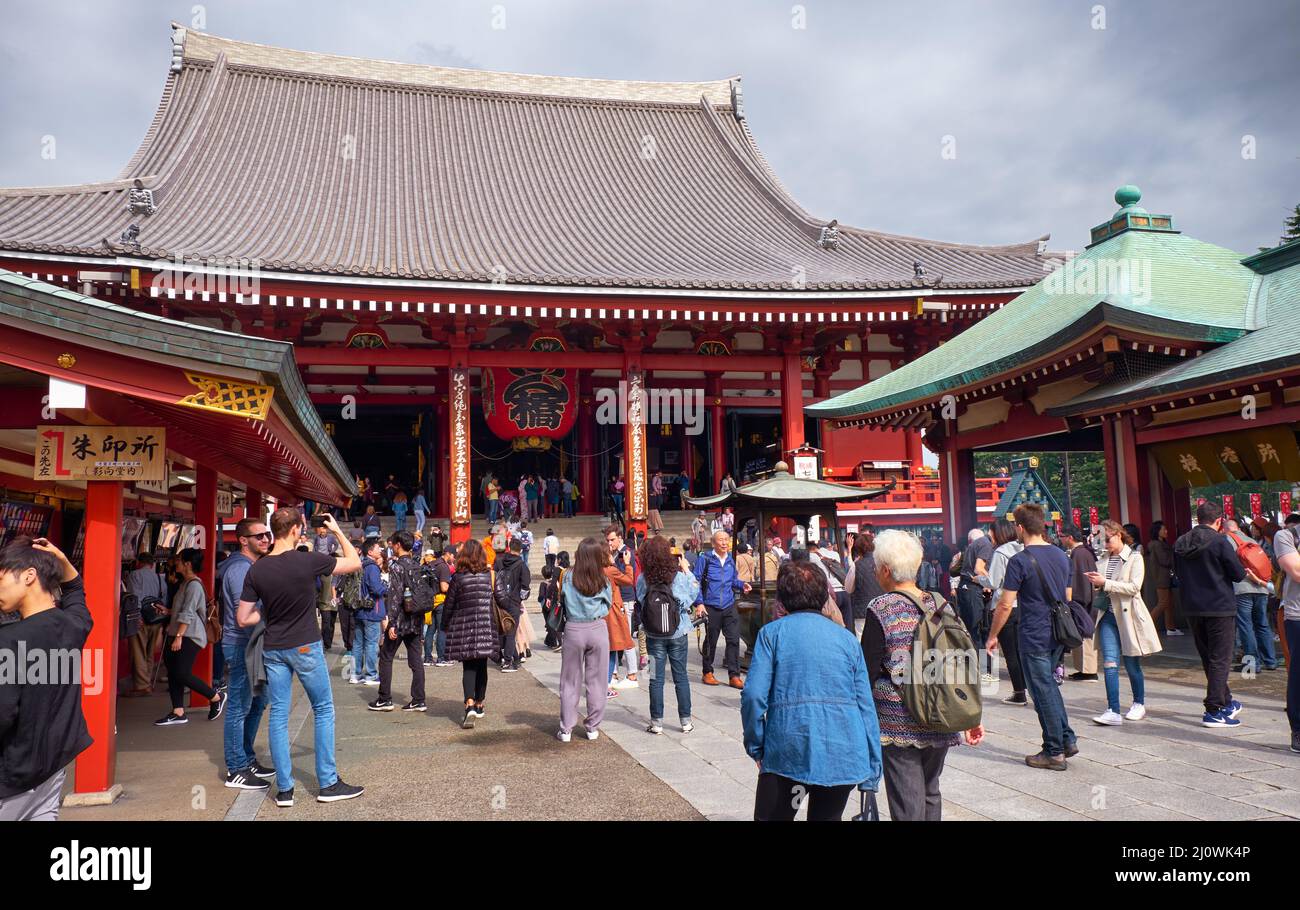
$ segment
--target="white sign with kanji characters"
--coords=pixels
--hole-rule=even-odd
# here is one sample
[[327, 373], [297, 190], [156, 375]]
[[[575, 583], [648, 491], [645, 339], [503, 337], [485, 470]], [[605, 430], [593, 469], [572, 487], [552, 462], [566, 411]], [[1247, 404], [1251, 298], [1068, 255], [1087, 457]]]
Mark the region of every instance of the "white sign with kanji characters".
[[47, 481], [71, 480], [136, 481], [162, 480], [166, 478], [166, 450], [165, 427], [137, 427], [49, 425], [37, 427], [33, 479]]

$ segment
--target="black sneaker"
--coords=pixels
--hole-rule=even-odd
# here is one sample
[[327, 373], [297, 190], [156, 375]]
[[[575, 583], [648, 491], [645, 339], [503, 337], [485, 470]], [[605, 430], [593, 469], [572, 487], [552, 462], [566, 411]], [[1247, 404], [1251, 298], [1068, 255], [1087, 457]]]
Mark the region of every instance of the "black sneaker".
[[283, 791], [278, 791], [275, 798], [275, 802], [278, 807], [292, 807], [294, 803], [294, 788]]
[[180, 725], [188, 723], [188, 717], [183, 715], [179, 716], [173, 713], [169, 713], [162, 718], [154, 722], [154, 726], [163, 726]]
[[1064, 748], [1064, 755], [1066, 759], [1076, 756], [1079, 752], [1077, 744], [1067, 745]]
[[259, 791], [269, 790], [269, 784], [265, 781], [259, 779], [252, 773], [251, 769], [244, 769], [226, 775], [225, 787], [235, 789]]
[[1296, 753], [1300, 753], [1300, 733], [1292, 733], [1290, 750]]
[[427, 709], [427, 704], [423, 701], [412, 701], [402, 708], [403, 711], [416, 712], [425, 712]]
[[1072, 673], [1067, 678], [1074, 681], [1097, 681], [1099, 677], [1097, 673], [1085, 673], [1080, 671]]
[[519, 671], [519, 666], [512, 664], [507, 664], [502, 666], [502, 673], [513, 673]]
[[467, 707], [465, 710], [462, 722], [462, 729], [473, 729], [476, 717], [476, 715], [472, 707]]
[[1019, 692], [1002, 699], [1002, 703], [1010, 705], [1023, 706], [1028, 704], [1027, 695], [1023, 692]]
[[275, 777], [275, 769], [261, 765], [255, 758], [248, 768], [247, 771], [257, 778], [264, 780]]
[[481, 719], [485, 717], [485, 705], [476, 705], [471, 708], [477, 718]]
[[369, 710], [376, 711], [391, 711], [395, 708], [394, 704], [391, 700], [377, 699], [368, 704]]
[[321, 790], [318, 796], [318, 802], [331, 802], [345, 800], [358, 797], [364, 793], [364, 787], [348, 785], [340, 777], [334, 784]]
[[220, 717], [224, 710], [227, 698], [223, 692], [220, 698], [216, 701], [210, 703], [208, 718], [211, 721]]

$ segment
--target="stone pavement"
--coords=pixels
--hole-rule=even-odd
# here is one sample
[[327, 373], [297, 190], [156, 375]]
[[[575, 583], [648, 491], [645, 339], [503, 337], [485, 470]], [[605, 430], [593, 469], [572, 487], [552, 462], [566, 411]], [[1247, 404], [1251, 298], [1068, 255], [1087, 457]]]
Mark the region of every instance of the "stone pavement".
[[[986, 741], [976, 748], [951, 749], [942, 779], [945, 820], [1103, 819], [1108, 820], [1236, 820], [1300, 818], [1300, 756], [1289, 752], [1289, 729], [1278, 690], [1284, 691], [1285, 670], [1262, 674], [1258, 680], [1232, 679], [1233, 692], [1245, 705], [1241, 727], [1231, 732], [1200, 727], [1204, 681], [1189, 638], [1172, 639], [1171, 655], [1146, 660], [1148, 719], [1115, 727], [1096, 726], [1090, 719], [1106, 708], [1103, 682], [1066, 682], [1063, 690], [1071, 724], [1079, 738], [1080, 752], [1064, 773], [1032, 770], [1022, 760], [1041, 748], [1041, 734], [1033, 708], [1003, 705], [999, 700], [1011, 691], [1004, 672], [997, 694], [985, 699]], [[648, 674], [643, 673], [640, 689], [624, 689], [610, 702], [602, 728], [608, 736], [711, 820], [750, 820], [758, 769], [743, 749], [738, 690], [702, 686], [699, 653], [692, 632], [689, 662], [695, 730], [688, 735], [679, 732], [671, 677], [665, 683], [665, 733], [659, 737], [645, 732], [649, 717]], [[558, 694], [559, 655], [537, 648], [526, 669]], [[845, 819], [859, 811], [856, 799], [850, 800]], [[1131, 694], [1121, 670], [1122, 700]], [[888, 815], [883, 792], [879, 802], [882, 815]]]
[[[290, 727], [298, 801], [287, 811], [258, 796], [222, 787], [221, 721], [208, 723], [203, 709], [184, 727], [156, 728], [149, 723], [166, 712], [167, 696], [119, 700], [119, 779], [126, 793], [114, 806], [64, 809], [62, 819], [212, 820], [417, 819], [750, 819], [757, 771], [741, 744], [739, 691], [700, 684], [699, 654], [692, 634], [689, 659], [695, 731], [680, 734], [671, 680], [665, 694], [667, 724], [663, 736], [648, 735], [648, 679], [610, 701], [600, 740], [589, 743], [578, 729], [569, 745], [557, 742], [559, 656], [539, 645], [520, 674], [490, 673], [486, 718], [472, 731], [460, 730], [460, 668], [429, 669], [428, 714], [376, 713], [365, 709], [376, 689], [350, 686], [334, 672], [338, 762], [345, 779], [368, 788], [361, 799], [328, 805], [316, 804], [311, 725], [297, 685]], [[1258, 679], [1233, 678], [1233, 692], [1246, 705], [1238, 731], [1207, 730], [1199, 726], [1203, 681], [1189, 639], [1172, 639], [1167, 653], [1146, 661], [1149, 718], [1117, 728], [1096, 726], [1090, 719], [1105, 707], [1102, 683], [1067, 682], [1063, 693], [1082, 749], [1065, 773], [1034, 771], [1022, 759], [1040, 747], [1034, 710], [1000, 704], [1008, 684], [986, 704], [987, 741], [979, 747], [952, 749], [942, 781], [945, 819], [1200, 819], [1231, 820], [1300, 818], [1300, 755], [1291, 754], [1283, 702], [1285, 671], [1261, 674]], [[406, 699], [410, 678], [402, 656], [396, 666], [394, 701]], [[264, 725], [257, 744], [260, 759], [270, 762]], [[845, 817], [858, 811], [852, 800]]]

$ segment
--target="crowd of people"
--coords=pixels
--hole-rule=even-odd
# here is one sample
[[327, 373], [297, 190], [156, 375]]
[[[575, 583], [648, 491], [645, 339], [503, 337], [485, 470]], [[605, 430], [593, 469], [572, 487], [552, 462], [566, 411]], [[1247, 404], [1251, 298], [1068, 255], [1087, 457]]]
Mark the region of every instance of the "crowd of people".
[[[295, 676], [312, 706], [318, 801], [358, 798], [364, 788], [344, 782], [335, 763], [336, 711], [325, 655], [341, 630], [344, 676], [352, 685], [376, 687], [370, 711], [426, 712], [426, 670], [461, 666], [464, 729], [485, 720], [490, 668], [516, 673], [537, 644], [560, 654], [559, 741], [568, 743], [579, 725], [587, 739], [598, 739], [608, 701], [649, 678], [648, 734], [663, 734], [669, 673], [680, 732], [694, 730], [687, 637], [702, 625], [701, 684], [739, 689], [744, 746], [759, 768], [755, 819], [790, 819], [806, 800], [809, 819], [840, 818], [854, 790], [872, 798], [883, 779], [892, 819], [937, 820], [943, 812], [940, 779], [949, 749], [982, 741], [979, 694], [1004, 659], [1012, 686], [1006, 704], [1034, 706], [1042, 732], [1041, 750], [1024, 758], [1029, 767], [1062, 772], [1080, 748], [1060, 690], [1066, 682], [1104, 682], [1093, 723], [1119, 727], [1148, 715], [1143, 659], [1162, 650], [1161, 634], [1176, 635], [1173, 590], [1207, 677], [1202, 725], [1237, 728], [1243, 707], [1228, 687], [1231, 670], [1280, 667], [1268, 614], [1273, 598], [1283, 612], [1289, 646], [1300, 642], [1300, 515], [1287, 516], [1284, 527], [1226, 520], [1215, 502], [1201, 503], [1195, 528], [1172, 545], [1158, 521], [1140, 546], [1135, 527], [1106, 519], [1088, 533], [1066, 524], [1052, 538], [1042, 507], [1030, 503], [970, 534], [965, 549], [949, 556], [938, 537], [870, 528], [820, 541], [801, 527], [789, 538], [749, 523], [737, 530], [730, 510], [696, 517], [688, 540], [626, 532], [613, 523], [568, 553], [550, 527], [541, 541], [544, 564], [535, 594], [546, 637], [538, 644], [526, 605], [535, 595], [527, 558], [535, 540], [524, 519], [494, 515], [485, 536], [452, 547], [435, 521], [423, 535], [399, 528], [383, 539], [362, 518], [346, 531], [327, 509], [310, 518], [297, 506], [238, 521], [235, 552], [222, 556], [211, 598], [202, 586], [204, 551], [184, 549], [161, 565], [141, 556], [124, 578], [125, 592], [152, 617], [130, 640], [134, 696], [148, 694], [163, 669], [172, 707], [157, 726], [186, 724], [185, 689], [207, 699], [209, 720], [223, 719], [226, 787], [274, 792], [276, 806], [294, 805], [287, 716]], [[66, 686], [44, 689], [13, 718], [0, 710], [0, 744], [0, 817], [47, 817], [67, 757], [87, 738]], [[90, 625], [74, 568], [49, 541], [20, 539], [0, 553], [0, 608], [23, 619], [0, 626], [0, 635], [83, 643]], [[908, 662], [922, 639], [971, 656], [972, 677], [921, 681]], [[754, 639], [747, 676], [740, 663], [739, 606], [760, 582], [772, 587], [773, 611]], [[1300, 678], [1287, 668], [1292, 751], [1300, 752]], [[404, 645], [410, 674], [409, 698], [394, 700], [393, 662]], [[196, 656], [216, 643], [212, 686], [193, 673]], [[253, 744], [266, 718], [271, 764], [260, 761]], [[29, 705], [40, 705], [61, 724], [45, 733]], [[931, 698], [915, 696], [926, 685], [938, 686]], [[0, 686], [0, 708], [15, 689]], [[1130, 699], [1123, 703], [1122, 666]]]

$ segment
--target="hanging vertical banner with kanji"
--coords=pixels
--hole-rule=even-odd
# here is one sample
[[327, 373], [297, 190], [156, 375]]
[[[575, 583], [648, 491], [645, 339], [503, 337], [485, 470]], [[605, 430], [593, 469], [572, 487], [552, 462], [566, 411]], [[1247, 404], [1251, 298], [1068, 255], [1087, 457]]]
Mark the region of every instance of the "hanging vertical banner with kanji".
[[1089, 509], [1089, 519], [1090, 527], [1096, 528], [1100, 523], [1098, 507], [1092, 505]]
[[1081, 509], [1077, 508], [1072, 508], [1071, 519], [1073, 524], [1077, 529], [1081, 524], [1081, 520], [1082, 516]]
[[452, 368], [449, 376], [451, 484], [451, 520], [457, 523], [468, 523], [471, 519], [470, 413], [470, 392], [468, 370], [463, 368]]
[[625, 429], [625, 442], [627, 481], [627, 513], [630, 520], [644, 520], [648, 514], [648, 497], [646, 472], [645, 423], [643, 385], [643, 373], [638, 367], [627, 371], [628, 402]]
[[70, 480], [106, 480], [156, 481], [165, 479], [167, 469], [165, 427], [139, 427], [46, 425], [36, 427], [36, 447], [34, 461], [34, 479], [47, 481]]
[[1252, 493], [1250, 496], [1250, 505], [1252, 518], [1259, 518], [1262, 513], [1262, 495], [1257, 493]]
[[1235, 513], [1234, 496], [1231, 494], [1225, 494], [1223, 497], [1223, 517], [1230, 520], [1235, 519]]
[[1283, 491], [1279, 493], [1279, 501], [1280, 511], [1285, 515], [1291, 513], [1291, 493], [1288, 491]]

